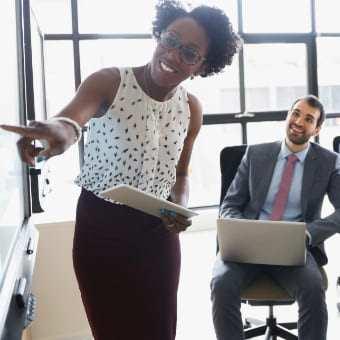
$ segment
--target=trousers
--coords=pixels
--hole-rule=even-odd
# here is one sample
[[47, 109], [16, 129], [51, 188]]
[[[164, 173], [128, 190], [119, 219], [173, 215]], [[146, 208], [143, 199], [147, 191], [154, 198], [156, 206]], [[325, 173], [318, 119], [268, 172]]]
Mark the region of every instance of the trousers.
[[92, 193], [83, 189], [78, 202], [73, 249], [73, 263], [87, 317], [95, 340], [174, 340], [176, 333], [177, 307], [177, 292], [180, 268], [180, 248], [178, 235], [165, 229], [160, 219], [128, 207], [103, 200]]
[[213, 321], [216, 334], [218, 340], [239, 340], [244, 339], [243, 330], [242, 318], [240, 310], [241, 302], [241, 292], [255, 280], [257, 276], [264, 272], [272, 277], [273, 280], [287, 291], [291, 296], [295, 298], [298, 304], [298, 336], [300, 340], [326, 340], [328, 316], [325, 298], [325, 291], [319, 267], [312, 255], [308, 251], [305, 266], [275, 266], [251, 264], [244, 264], [232, 262], [224, 262], [218, 254], [214, 265], [211, 283], [211, 294]]

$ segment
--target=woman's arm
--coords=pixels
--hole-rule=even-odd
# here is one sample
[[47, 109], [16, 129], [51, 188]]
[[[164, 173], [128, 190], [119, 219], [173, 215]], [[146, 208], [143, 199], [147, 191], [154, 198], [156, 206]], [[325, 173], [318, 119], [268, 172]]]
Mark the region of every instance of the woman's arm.
[[[41, 122], [31, 121], [29, 126], [0, 125], [3, 129], [17, 133], [22, 136], [18, 143], [19, 152], [23, 161], [32, 165], [34, 164], [34, 159], [38, 154], [48, 158], [62, 153], [75, 142], [77, 135], [76, 129], [66, 121], [53, 119]], [[120, 75], [118, 69], [103, 69], [91, 75], [85, 79], [78, 89], [74, 97], [55, 117], [64, 117], [72, 120], [82, 127], [93, 117], [103, 115], [111, 104], [114, 98], [120, 83]], [[41, 148], [37, 148], [31, 143], [36, 139], [47, 141], [47, 147], [42, 151]]]
[[[185, 206], [187, 206], [189, 195], [189, 180], [188, 175], [189, 165], [194, 143], [202, 124], [202, 107], [197, 98], [190, 94], [188, 95], [190, 112], [190, 119], [187, 136], [186, 136], [183, 147], [176, 170], [176, 181], [171, 191], [171, 200], [175, 203]], [[191, 220], [177, 214], [172, 216], [171, 212], [162, 216], [163, 222], [168, 229], [175, 232], [180, 232], [186, 230], [191, 224]]]
[[172, 201], [183, 206], [187, 206], [189, 195], [189, 184], [188, 175], [189, 165], [194, 143], [197, 136], [200, 130], [202, 123], [202, 107], [200, 103], [196, 97], [190, 94], [188, 94], [190, 113], [190, 119], [187, 136], [186, 136], [183, 147], [176, 170], [176, 182], [173, 187], [171, 193], [171, 197]]

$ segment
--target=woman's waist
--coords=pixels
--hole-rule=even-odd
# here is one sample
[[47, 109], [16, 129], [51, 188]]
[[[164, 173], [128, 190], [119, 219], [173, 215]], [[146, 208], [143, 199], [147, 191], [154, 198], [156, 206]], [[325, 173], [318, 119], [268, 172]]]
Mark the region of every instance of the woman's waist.
[[[106, 174], [101, 174], [101, 177], [95, 178], [85, 171], [83, 171], [75, 178], [75, 184], [91, 192], [96, 196], [102, 200], [101, 193], [103, 191], [123, 184], [128, 185], [155, 196], [158, 198], [166, 199], [169, 197], [171, 189], [175, 182], [175, 178], [166, 178], [161, 176], [161, 175], [150, 177], [141, 174], [136, 178], [132, 180], [130, 176], [121, 176], [107, 177]], [[109, 202], [113, 201], [107, 200]]]

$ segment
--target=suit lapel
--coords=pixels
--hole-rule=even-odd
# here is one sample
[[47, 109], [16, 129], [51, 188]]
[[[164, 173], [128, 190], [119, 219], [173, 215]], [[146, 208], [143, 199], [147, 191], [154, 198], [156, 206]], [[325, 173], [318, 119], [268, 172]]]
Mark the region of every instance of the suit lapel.
[[317, 156], [312, 144], [311, 143], [308, 153], [306, 157], [304, 166], [302, 182], [301, 197], [301, 207], [303, 216], [305, 216], [307, 207], [308, 199], [311, 195], [314, 181], [314, 178], [318, 167]]
[[259, 180], [256, 184], [254, 192], [256, 196], [255, 200], [257, 207], [256, 211], [260, 211], [265, 201], [271, 182], [277, 159], [279, 153], [281, 148], [281, 143], [279, 142], [274, 144], [273, 148], [259, 160], [258, 167], [257, 171], [258, 171], [259, 176], [255, 176], [255, 178], [259, 178]]

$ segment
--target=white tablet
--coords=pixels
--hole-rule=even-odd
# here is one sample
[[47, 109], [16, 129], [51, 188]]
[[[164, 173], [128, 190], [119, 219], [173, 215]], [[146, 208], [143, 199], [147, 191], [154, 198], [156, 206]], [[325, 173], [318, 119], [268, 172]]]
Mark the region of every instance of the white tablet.
[[124, 184], [122, 184], [103, 191], [99, 194], [103, 197], [126, 205], [135, 209], [140, 210], [144, 212], [157, 217], [161, 217], [160, 209], [166, 209], [177, 213], [188, 218], [198, 215], [199, 214], [194, 211], [186, 208], [177, 204], [168, 201], [164, 199], [158, 198], [152, 195], [153, 194], [146, 193], [138, 189]]

